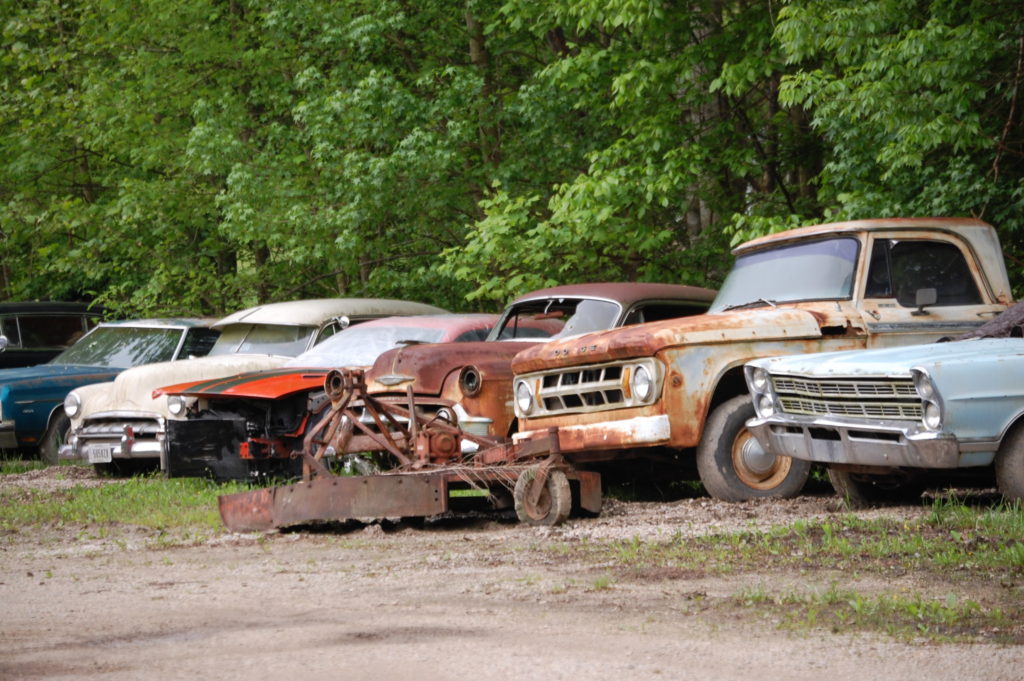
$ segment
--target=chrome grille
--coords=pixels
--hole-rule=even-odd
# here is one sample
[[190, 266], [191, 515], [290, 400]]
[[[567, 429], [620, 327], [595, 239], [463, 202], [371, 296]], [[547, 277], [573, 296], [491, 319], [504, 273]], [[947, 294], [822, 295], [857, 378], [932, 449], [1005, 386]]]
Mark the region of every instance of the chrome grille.
[[539, 401], [545, 411], [552, 412], [590, 408], [613, 408], [625, 405], [625, 398], [622, 388], [623, 366], [603, 366], [568, 370], [543, 376], [540, 390]]
[[907, 378], [827, 379], [822, 380], [780, 375], [772, 375], [771, 381], [783, 413], [807, 416], [833, 416], [863, 419], [919, 420], [923, 417], [923, 406], [911, 379]]

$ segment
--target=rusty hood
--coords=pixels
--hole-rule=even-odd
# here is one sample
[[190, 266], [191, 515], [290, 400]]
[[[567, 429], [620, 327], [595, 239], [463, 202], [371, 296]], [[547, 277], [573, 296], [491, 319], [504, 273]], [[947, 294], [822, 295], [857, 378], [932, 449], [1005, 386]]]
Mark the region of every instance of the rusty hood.
[[587, 334], [551, 342], [527, 349], [515, 357], [512, 368], [516, 374], [580, 364], [590, 364], [620, 359], [651, 356], [667, 348], [686, 345], [815, 338], [823, 335], [822, 328], [834, 325], [845, 326], [847, 317], [838, 312], [834, 315], [793, 306], [781, 306], [774, 308], [749, 309], [671, 319]]
[[511, 379], [511, 360], [518, 353], [528, 348], [542, 343], [535, 341], [482, 341], [470, 342], [412, 345], [387, 351], [378, 357], [374, 365], [366, 374], [367, 389], [372, 394], [392, 392], [405, 392], [408, 385], [412, 385], [415, 393], [421, 395], [440, 395], [447, 377], [467, 366], [475, 366], [487, 377], [493, 377], [496, 373], [505, 372]]

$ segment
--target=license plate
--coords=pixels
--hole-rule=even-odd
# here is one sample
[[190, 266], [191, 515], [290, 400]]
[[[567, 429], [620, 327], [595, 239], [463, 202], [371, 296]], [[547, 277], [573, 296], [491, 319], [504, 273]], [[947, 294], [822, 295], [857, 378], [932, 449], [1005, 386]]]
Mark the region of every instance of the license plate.
[[101, 463], [111, 463], [113, 458], [113, 452], [114, 448], [111, 446], [98, 446], [95, 445], [87, 447], [86, 452], [88, 461], [90, 464]]

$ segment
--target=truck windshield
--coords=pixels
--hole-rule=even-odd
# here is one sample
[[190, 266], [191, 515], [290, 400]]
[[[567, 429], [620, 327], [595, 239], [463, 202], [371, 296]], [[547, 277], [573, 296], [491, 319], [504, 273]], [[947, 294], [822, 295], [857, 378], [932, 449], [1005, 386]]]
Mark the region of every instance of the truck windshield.
[[486, 340], [552, 339], [612, 328], [621, 314], [621, 307], [618, 303], [602, 300], [566, 298], [524, 301], [510, 308], [491, 332]]
[[738, 257], [708, 312], [714, 313], [743, 307], [768, 306], [779, 303], [812, 300], [837, 300], [851, 298], [859, 244], [856, 239], [845, 237], [806, 242], [759, 251]]
[[294, 357], [306, 350], [310, 340], [316, 330], [314, 326], [302, 326], [240, 323], [229, 325], [222, 329], [221, 334], [209, 354], [210, 356], [232, 354], [267, 354]]
[[52, 360], [50, 364], [99, 366], [128, 368], [138, 365], [172, 360], [182, 337], [183, 329], [121, 326], [100, 326], [81, 338], [77, 343], [63, 352]]

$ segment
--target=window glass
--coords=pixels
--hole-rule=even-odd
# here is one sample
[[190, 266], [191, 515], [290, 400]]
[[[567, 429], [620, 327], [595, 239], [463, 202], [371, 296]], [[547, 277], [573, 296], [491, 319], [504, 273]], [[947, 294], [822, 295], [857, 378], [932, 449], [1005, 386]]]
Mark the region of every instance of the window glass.
[[404, 326], [398, 327], [375, 326], [369, 327], [358, 325], [349, 327], [337, 333], [322, 343], [286, 362], [285, 366], [333, 368], [367, 366], [372, 365], [378, 356], [386, 351], [404, 344], [417, 343], [432, 343], [441, 341], [446, 333], [444, 328], [424, 328]]
[[559, 298], [523, 302], [507, 310], [500, 323], [489, 333], [488, 340], [497, 340], [557, 338], [612, 328], [618, 319], [621, 309], [620, 304], [609, 301], [586, 299]]
[[933, 288], [937, 294], [937, 306], [980, 304], [982, 300], [979, 290], [965, 258], [957, 246], [949, 242], [878, 240], [873, 249], [865, 295], [869, 298], [895, 298], [899, 304], [905, 307], [916, 307], [916, 298], [918, 290]]
[[215, 330], [201, 327], [196, 327], [188, 330], [186, 337], [178, 358], [199, 357], [207, 355], [214, 345], [220, 334]]
[[128, 367], [154, 362], [171, 360], [179, 343], [182, 329], [132, 327], [128, 326], [101, 327], [95, 329], [50, 362], [54, 364], [71, 364], [114, 367]]
[[0, 335], [5, 336], [8, 340], [9, 346], [14, 347], [20, 346], [20, 337], [17, 320], [17, 316], [0, 317]]
[[66, 347], [81, 337], [85, 331], [82, 316], [52, 315], [21, 315], [19, 321], [21, 336], [22, 346], [26, 348], [45, 348], [56, 349]]
[[230, 354], [268, 354], [294, 357], [304, 351], [316, 330], [314, 326], [301, 326], [258, 324], [248, 324], [243, 323], [229, 325], [222, 329], [220, 335], [209, 354], [210, 356]]
[[853, 281], [860, 243], [854, 238], [842, 237], [780, 246], [739, 256], [709, 310], [713, 312], [776, 303], [815, 300], [838, 300], [851, 298]]
[[706, 307], [690, 303], [659, 302], [646, 304], [633, 308], [627, 316], [623, 324], [625, 326], [637, 324], [700, 314], [706, 311]]

